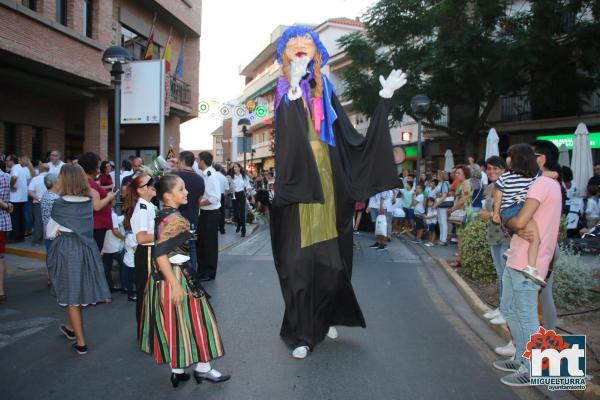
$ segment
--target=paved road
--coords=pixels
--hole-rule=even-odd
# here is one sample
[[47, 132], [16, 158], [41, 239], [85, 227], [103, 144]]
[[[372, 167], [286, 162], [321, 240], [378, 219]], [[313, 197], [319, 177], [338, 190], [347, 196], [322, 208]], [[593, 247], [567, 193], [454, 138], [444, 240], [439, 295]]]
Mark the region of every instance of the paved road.
[[[272, 261], [268, 232], [263, 227], [239, 245], [228, 248], [221, 256], [217, 281], [208, 284], [225, 344], [226, 356], [212, 365], [234, 376], [230, 382], [218, 385], [190, 381], [175, 390], [170, 387], [168, 367], [156, 365], [151, 357], [137, 350], [135, 339], [134, 304], [126, 301], [126, 296], [117, 294], [112, 304], [92, 307], [85, 310], [85, 323], [90, 351], [86, 356], [75, 356], [68, 342], [58, 333], [57, 326], [66, 317], [47, 290], [44, 271], [38, 262], [10, 257], [11, 273], [7, 283], [11, 303], [0, 307], [0, 386], [2, 399], [128, 399], [151, 398], [254, 399], [536, 399], [544, 397], [532, 387], [514, 390], [499, 383], [500, 374], [490, 366], [495, 357], [485, 342], [499, 345], [503, 342], [474, 314], [440, 269], [415, 246], [396, 241], [384, 252], [378, 253], [368, 248], [370, 241], [366, 235], [357, 236], [353, 283], [367, 322], [367, 329], [339, 327], [340, 336], [336, 341], [326, 340], [305, 361], [294, 360], [278, 336], [283, 308], [283, 303]], [[570, 397], [553, 394], [557, 399]]]

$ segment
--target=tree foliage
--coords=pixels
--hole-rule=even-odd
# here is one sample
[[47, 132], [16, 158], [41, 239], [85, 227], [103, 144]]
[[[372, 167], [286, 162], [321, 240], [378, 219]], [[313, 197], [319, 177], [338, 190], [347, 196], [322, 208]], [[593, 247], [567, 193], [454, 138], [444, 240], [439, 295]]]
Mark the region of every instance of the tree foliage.
[[[405, 113], [412, 115], [410, 100], [416, 93], [425, 93], [433, 100], [425, 124], [457, 137], [470, 138], [488, 129], [488, 117], [501, 95], [528, 94], [534, 118], [579, 114], [586, 98], [599, 86], [600, 34], [600, 0], [589, 1], [541, 0], [528, 2], [500, 0], [381, 0], [366, 11], [362, 19], [366, 26], [366, 31], [345, 36], [340, 41], [352, 61], [345, 72], [346, 96], [352, 99], [355, 110], [371, 115], [377, 101], [379, 75], [387, 75], [392, 68], [400, 68], [408, 73], [408, 84], [393, 97], [391, 115], [395, 121], [400, 121]], [[447, 127], [435, 123], [443, 106], [448, 106], [451, 118]]]

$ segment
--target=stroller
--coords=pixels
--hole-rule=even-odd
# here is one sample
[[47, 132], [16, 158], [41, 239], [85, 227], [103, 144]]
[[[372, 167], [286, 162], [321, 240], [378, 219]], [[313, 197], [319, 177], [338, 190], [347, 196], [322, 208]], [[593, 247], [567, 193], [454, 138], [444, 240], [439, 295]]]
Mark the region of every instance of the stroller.
[[600, 223], [599, 223], [593, 227], [593, 228], [582, 234], [581, 238], [569, 239], [569, 243], [572, 245], [573, 249], [583, 254], [596, 255], [600, 255]]

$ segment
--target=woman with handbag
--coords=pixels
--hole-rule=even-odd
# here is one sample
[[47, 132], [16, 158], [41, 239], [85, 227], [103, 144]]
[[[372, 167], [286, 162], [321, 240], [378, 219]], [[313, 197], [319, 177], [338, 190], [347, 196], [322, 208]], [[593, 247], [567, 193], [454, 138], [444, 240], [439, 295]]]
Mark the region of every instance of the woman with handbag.
[[448, 221], [456, 226], [457, 230], [458, 244], [458, 250], [456, 259], [449, 265], [453, 267], [460, 267], [460, 246], [462, 242], [462, 231], [467, 222], [471, 214], [472, 194], [472, 189], [470, 183], [470, 179], [471, 175], [469, 167], [462, 165], [455, 166], [455, 180], [458, 181], [458, 184], [455, 196], [454, 204], [448, 211], [449, 216]]
[[198, 384], [205, 380], [215, 383], [227, 381], [231, 378], [212, 368], [209, 362], [224, 355], [222, 341], [213, 310], [195, 272], [190, 265], [189, 247], [188, 242], [192, 237], [189, 221], [181, 215], [178, 209], [180, 205], [187, 203], [187, 192], [184, 181], [176, 175], [168, 174], [162, 177], [156, 185], [157, 195], [164, 204], [164, 208], [158, 212], [155, 227], [156, 246], [153, 270], [149, 277], [144, 299], [141, 332], [139, 343], [142, 351], [153, 354], [158, 364], [169, 363], [171, 368], [171, 384], [176, 388], [180, 382], [189, 380], [190, 375], [185, 372], [185, 368], [195, 363], [194, 377]]
[[452, 207], [454, 203], [454, 198], [450, 192], [450, 185], [447, 171], [440, 170], [438, 173], [439, 184], [438, 199], [436, 203], [439, 229], [440, 233], [439, 240], [440, 245], [445, 246], [447, 245], [448, 229], [448, 209]]
[[250, 189], [252, 189], [249, 179], [245, 170], [239, 163], [235, 163], [233, 167], [233, 172], [232, 177], [234, 185], [234, 198], [233, 203], [234, 213], [234, 217], [237, 223], [236, 233], [241, 232], [241, 237], [245, 237], [246, 231], [246, 192]]

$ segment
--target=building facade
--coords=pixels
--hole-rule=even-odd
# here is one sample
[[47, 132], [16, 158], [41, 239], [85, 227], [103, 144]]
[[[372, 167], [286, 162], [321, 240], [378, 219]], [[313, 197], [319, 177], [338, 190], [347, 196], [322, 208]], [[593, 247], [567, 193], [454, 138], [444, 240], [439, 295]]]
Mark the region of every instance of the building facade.
[[[0, 0], [0, 112], [0, 148], [5, 155], [12, 153], [29, 155], [35, 160], [45, 159], [47, 150], [59, 150], [67, 157], [73, 158], [85, 151], [94, 151], [104, 158], [114, 158], [113, 128], [114, 91], [111, 85], [111, 76], [102, 61], [102, 51], [115, 44], [127, 49], [135, 60], [143, 59], [153, 21], [155, 28], [153, 59], [162, 58], [169, 33], [172, 32], [172, 74], [182, 51], [185, 61], [182, 78], [171, 79], [168, 89], [171, 99], [165, 122], [165, 148], [172, 148], [177, 152], [179, 145], [179, 124], [197, 116], [199, 70], [199, 45], [202, 0], [38, 0], [28, 1]], [[135, 154], [147, 159], [157, 155], [160, 146], [158, 125], [121, 125], [121, 147], [123, 156]]]
[[213, 162], [216, 163], [223, 164], [225, 160], [223, 152], [223, 126], [221, 125], [212, 132], [211, 135], [213, 139], [213, 146], [212, 144], [213, 152], [212, 150], [213, 156]]

